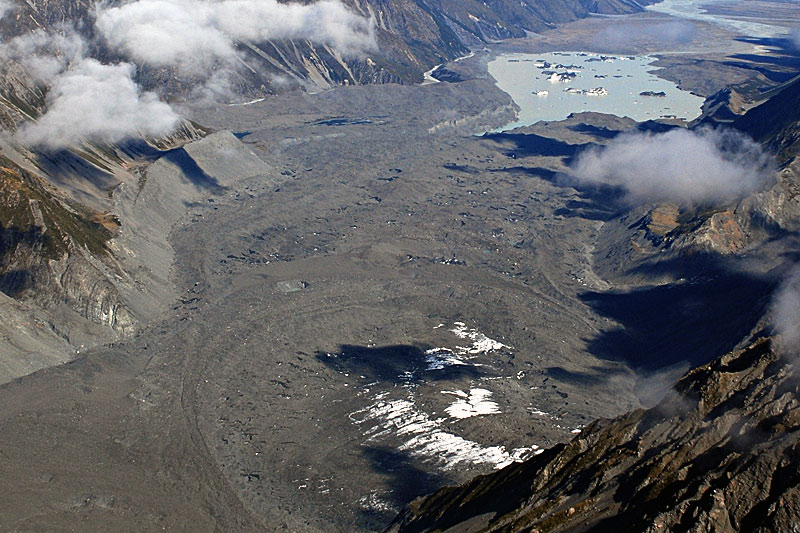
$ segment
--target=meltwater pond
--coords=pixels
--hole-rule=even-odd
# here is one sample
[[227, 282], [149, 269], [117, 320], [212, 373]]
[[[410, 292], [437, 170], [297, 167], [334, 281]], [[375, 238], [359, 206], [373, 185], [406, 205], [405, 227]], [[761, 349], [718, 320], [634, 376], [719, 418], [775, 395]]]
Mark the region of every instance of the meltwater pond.
[[680, 89], [672, 82], [659, 78], [649, 71], [654, 70], [650, 65], [656, 58], [648, 56], [617, 56], [578, 52], [555, 52], [538, 54], [509, 54], [499, 56], [488, 64], [489, 72], [497, 81], [498, 87], [509, 94], [521, 109], [518, 120], [500, 129], [507, 130], [541, 121], [564, 120], [571, 112], [593, 111], [629, 117], [638, 121], [663, 118], [679, 118], [691, 120], [699, 116], [704, 99]]

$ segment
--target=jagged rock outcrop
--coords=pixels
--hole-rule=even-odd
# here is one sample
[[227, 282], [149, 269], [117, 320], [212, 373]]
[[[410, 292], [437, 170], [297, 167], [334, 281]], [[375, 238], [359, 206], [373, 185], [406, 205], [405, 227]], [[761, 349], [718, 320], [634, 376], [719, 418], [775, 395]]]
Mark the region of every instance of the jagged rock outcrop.
[[790, 531], [800, 515], [800, 408], [796, 359], [780, 355], [769, 339], [760, 339], [744, 349], [733, 352], [687, 373], [660, 404], [649, 410], [637, 410], [617, 419], [596, 421], [570, 442], [555, 447], [523, 463], [513, 464], [496, 473], [477, 478], [460, 487], [447, 488], [411, 503], [388, 529], [393, 532], [442, 531], [536, 531], [541, 532], [574, 531]]
[[725, 88], [708, 97], [703, 104], [701, 115], [696, 122], [719, 124], [724, 123], [729, 123], [737, 119], [744, 113], [746, 101], [742, 94], [732, 88]]

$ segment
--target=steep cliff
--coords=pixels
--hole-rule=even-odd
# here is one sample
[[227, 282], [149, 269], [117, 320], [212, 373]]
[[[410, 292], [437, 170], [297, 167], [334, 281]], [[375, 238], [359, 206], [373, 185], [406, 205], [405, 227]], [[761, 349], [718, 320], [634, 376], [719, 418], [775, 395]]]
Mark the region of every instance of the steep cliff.
[[108, 255], [107, 241], [114, 235], [118, 224], [115, 217], [80, 206], [61, 196], [40, 178], [4, 158], [0, 162], [0, 191], [2, 198], [0, 209], [0, 291], [19, 300], [37, 299], [40, 304], [49, 307], [62, 302], [89, 320], [123, 332], [132, 327], [132, 319], [121, 305], [114, 288], [106, 279], [105, 261]]
[[800, 77], [796, 77], [791, 81], [774, 90], [770, 98], [733, 121], [732, 126], [747, 133], [758, 141], [765, 142], [785, 161], [800, 154]]

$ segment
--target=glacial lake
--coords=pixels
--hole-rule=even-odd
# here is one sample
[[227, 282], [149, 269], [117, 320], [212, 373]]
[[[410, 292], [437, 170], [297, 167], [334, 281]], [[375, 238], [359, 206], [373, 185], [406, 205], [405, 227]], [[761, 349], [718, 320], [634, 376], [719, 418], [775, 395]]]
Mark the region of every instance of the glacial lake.
[[565, 119], [570, 113], [590, 111], [626, 116], [638, 121], [663, 118], [679, 118], [691, 120], [699, 116], [704, 99], [678, 88], [674, 83], [657, 77], [651, 71], [656, 69], [649, 65], [657, 59], [649, 56], [626, 56], [604, 55], [581, 52], [553, 52], [537, 54], [508, 54], [499, 56], [488, 64], [489, 72], [497, 81], [497, 86], [510, 95], [521, 109], [517, 121], [500, 128], [501, 131], [542, 121], [556, 121]]

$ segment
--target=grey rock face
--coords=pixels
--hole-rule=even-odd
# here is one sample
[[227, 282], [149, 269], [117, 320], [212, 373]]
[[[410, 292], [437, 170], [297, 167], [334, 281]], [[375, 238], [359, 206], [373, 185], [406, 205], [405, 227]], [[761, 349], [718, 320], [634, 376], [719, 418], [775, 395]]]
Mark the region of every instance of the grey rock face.
[[[6, 381], [52, 364], [66, 361], [87, 346], [130, 334], [140, 325], [162, 314], [176, 297], [171, 278], [173, 251], [167, 239], [173, 225], [186, 213], [187, 207], [200, 200], [224, 194], [231, 179], [266, 173], [269, 168], [229, 132], [220, 132], [184, 146], [154, 153], [160, 158], [151, 163], [141, 157], [126, 158], [127, 164], [138, 167], [141, 179], [137, 183], [120, 171], [120, 176], [109, 175], [109, 179], [121, 180], [113, 193], [112, 216], [73, 205], [71, 201], [46, 186], [44, 179], [8, 162], [0, 183], [6, 192], [0, 215], [2, 223], [2, 255], [0, 259], [0, 289], [19, 303], [6, 305], [8, 330], [0, 342], [0, 381]], [[32, 312], [46, 328], [32, 330], [12, 325], [29, 319]], [[161, 139], [165, 149], [180, 141], [176, 139]], [[184, 139], [195, 135], [184, 132]]]

